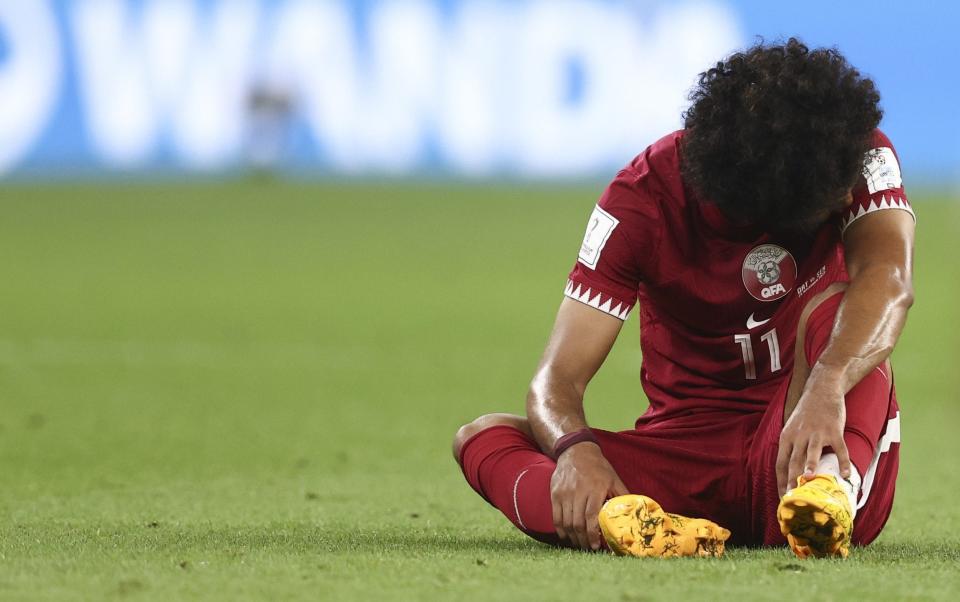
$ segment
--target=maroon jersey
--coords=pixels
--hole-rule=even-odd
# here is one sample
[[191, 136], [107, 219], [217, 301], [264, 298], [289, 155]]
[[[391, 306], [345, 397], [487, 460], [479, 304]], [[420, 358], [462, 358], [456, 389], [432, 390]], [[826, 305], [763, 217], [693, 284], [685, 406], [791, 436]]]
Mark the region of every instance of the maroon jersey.
[[763, 411], [792, 369], [797, 325], [805, 301], [834, 282], [847, 280], [842, 242], [843, 232], [852, 222], [870, 212], [895, 208], [913, 213], [903, 188], [897, 155], [887, 137], [877, 129], [853, 193], [853, 204], [811, 235], [776, 235], [753, 228], [732, 225], [712, 203], [700, 200], [682, 183], [679, 166], [681, 130], [656, 141], [619, 173], [601, 197], [590, 218], [576, 265], [570, 273], [565, 295], [624, 320], [639, 300], [642, 354], [641, 381], [651, 405], [638, 424], [703, 410]]

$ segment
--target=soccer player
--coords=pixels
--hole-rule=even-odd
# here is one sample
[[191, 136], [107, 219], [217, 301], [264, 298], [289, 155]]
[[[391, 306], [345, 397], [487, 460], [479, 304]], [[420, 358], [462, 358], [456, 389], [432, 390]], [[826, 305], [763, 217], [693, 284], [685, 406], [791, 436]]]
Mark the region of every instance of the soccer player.
[[[890, 514], [898, 465], [900, 427], [889, 356], [900, 334], [913, 299], [911, 279], [914, 215], [903, 188], [897, 153], [878, 125], [882, 115], [876, 88], [834, 49], [809, 49], [794, 38], [783, 44], [761, 44], [733, 55], [701, 75], [682, 129], [658, 140], [620, 171], [594, 208], [544, 355], [530, 386], [525, 417], [503, 414], [484, 415], [459, 429], [452, 449], [470, 485], [526, 534], [548, 543], [641, 556], [720, 555], [726, 545], [789, 545], [798, 556], [847, 556], [851, 544], [866, 545], [877, 537]], [[585, 388], [605, 359], [631, 309], [639, 302], [642, 353], [641, 382], [650, 406], [630, 430], [611, 432], [589, 428], [582, 403]]]

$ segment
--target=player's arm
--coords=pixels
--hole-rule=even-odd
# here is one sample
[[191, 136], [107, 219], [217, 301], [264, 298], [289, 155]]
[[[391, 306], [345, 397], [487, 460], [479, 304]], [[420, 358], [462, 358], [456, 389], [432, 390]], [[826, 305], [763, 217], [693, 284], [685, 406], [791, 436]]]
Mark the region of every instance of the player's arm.
[[[546, 453], [551, 454], [559, 437], [588, 428], [584, 413], [583, 398], [586, 387], [606, 358], [623, 324], [622, 320], [566, 297], [559, 310], [553, 330], [542, 359], [531, 384], [527, 399], [527, 416], [537, 442]], [[557, 458], [557, 467], [551, 483], [554, 522], [559, 536], [582, 548], [599, 549], [600, 534], [596, 516], [607, 497], [628, 493], [626, 489], [595, 443], [584, 441], [570, 447]]]
[[850, 475], [850, 461], [843, 439], [845, 416], [844, 396], [867, 375], [889, 357], [902, 331], [908, 310], [913, 303], [912, 270], [914, 227], [914, 217], [906, 211], [888, 210], [868, 214], [850, 224], [844, 235], [845, 256], [850, 282], [840, 306], [829, 343], [813, 366], [795, 410], [785, 426], [781, 440], [781, 455], [778, 462], [778, 477], [781, 493], [801, 472], [812, 475], [819, 461], [823, 447], [830, 446], [837, 453], [844, 477]]
[[646, 150], [633, 164], [621, 171], [602, 194], [588, 221], [586, 232], [569, 279], [550, 339], [530, 387], [527, 402], [527, 415], [533, 434], [542, 450], [558, 460], [551, 484], [553, 519], [558, 535], [578, 547], [598, 549], [601, 541], [597, 517], [602, 504], [610, 497], [628, 493], [623, 484], [596, 444], [587, 440], [574, 444], [580, 438], [564, 439], [562, 449], [557, 448], [558, 439], [579, 432], [592, 438], [584, 415], [583, 398], [586, 387], [606, 358], [623, 324], [637, 299], [638, 286], [652, 273], [651, 261], [660, 238], [660, 211], [644, 180]]

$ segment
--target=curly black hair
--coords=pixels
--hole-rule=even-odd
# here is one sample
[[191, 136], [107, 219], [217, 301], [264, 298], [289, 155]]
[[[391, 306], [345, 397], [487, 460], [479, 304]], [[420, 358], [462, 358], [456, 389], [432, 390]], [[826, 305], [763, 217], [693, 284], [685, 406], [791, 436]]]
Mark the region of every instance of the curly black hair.
[[737, 224], [758, 226], [773, 231], [808, 231], [824, 222], [832, 213], [841, 209], [857, 177], [872, 134], [882, 118], [879, 94], [872, 80], [861, 75], [836, 49], [820, 48], [812, 50], [793, 37], [783, 44], [759, 44], [731, 56], [699, 76], [699, 82], [689, 97], [693, 105], [684, 113], [685, 131], [683, 139], [681, 170], [685, 183], [701, 196], [717, 204], [722, 213]]

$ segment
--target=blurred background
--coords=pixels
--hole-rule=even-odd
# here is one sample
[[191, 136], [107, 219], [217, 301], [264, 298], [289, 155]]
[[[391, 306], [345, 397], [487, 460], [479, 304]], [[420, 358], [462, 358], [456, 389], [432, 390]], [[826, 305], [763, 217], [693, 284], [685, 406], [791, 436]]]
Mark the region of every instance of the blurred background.
[[[957, 391], [960, 387], [960, 282], [955, 259], [960, 231], [960, 78], [955, 77], [960, 3], [927, 1], [603, 0], [0, 0], [0, 517], [0, 598], [56, 598], [97, 599], [133, 588], [145, 596], [237, 600], [256, 592], [327, 599], [354, 591], [387, 598], [413, 583], [434, 592], [458, 576], [483, 600], [488, 585], [531, 584], [529, 572], [499, 581], [466, 575], [497, 549], [533, 550], [465, 485], [448, 451], [456, 427], [484, 412], [523, 412], [523, 400], [594, 204], [606, 181], [644, 147], [680, 125], [687, 92], [700, 73], [733, 49], [797, 34], [810, 45], [835, 45], [879, 84], [886, 113], [882, 126], [897, 147], [919, 221], [916, 266], [917, 301], [894, 359], [904, 416], [903, 474], [898, 505], [938, 520], [891, 521], [884, 538], [914, 548], [934, 539], [960, 479]], [[644, 410], [635, 312], [586, 396], [588, 419], [597, 427], [622, 430]], [[596, 594], [594, 574], [581, 581], [540, 579], [538, 595]], [[543, 554], [544, 576], [556, 575], [555, 557]]]
[[951, 2], [841, 2], [770, 3], [759, 0], [381, 0], [33, 0], [29, 3], [0, 1], [0, 173], [22, 178], [171, 173], [227, 173], [252, 167], [309, 177], [379, 175], [564, 178], [607, 175], [657, 137], [678, 127], [686, 93], [698, 73], [723, 56], [762, 37], [771, 40], [796, 34], [811, 45], [837, 45], [858, 68], [878, 81], [887, 115], [884, 126], [898, 148], [911, 183], [943, 185], [960, 182], [960, 126], [954, 112], [960, 81], [944, 72], [943, 63], [959, 56], [952, 30], [960, 20], [960, 7]]

